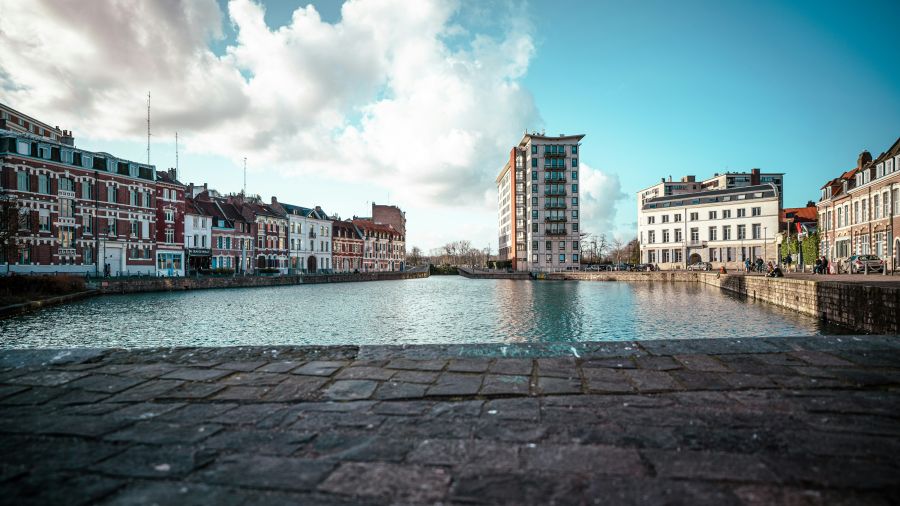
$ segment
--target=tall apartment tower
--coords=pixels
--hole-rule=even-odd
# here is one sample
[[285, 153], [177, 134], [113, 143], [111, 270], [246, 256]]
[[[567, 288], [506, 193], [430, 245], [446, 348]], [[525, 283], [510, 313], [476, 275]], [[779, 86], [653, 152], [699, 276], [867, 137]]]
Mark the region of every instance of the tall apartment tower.
[[557, 137], [526, 133], [518, 145], [511, 149], [509, 158], [497, 178], [499, 218], [498, 250], [500, 259], [511, 261], [514, 269], [520, 271], [553, 271], [579, 267], [580, 253], [578, 163], [580, 142], [584, 135], [561, 135]]

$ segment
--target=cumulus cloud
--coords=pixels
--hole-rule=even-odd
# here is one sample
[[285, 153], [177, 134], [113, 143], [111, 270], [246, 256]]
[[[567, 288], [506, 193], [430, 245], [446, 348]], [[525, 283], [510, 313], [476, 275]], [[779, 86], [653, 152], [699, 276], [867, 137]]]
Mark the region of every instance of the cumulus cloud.
[[633, 230], [616, 230], [616, 222], [617, 202], [628, 199], [628, 195], [624, 193], [618, 175], [601, 171], [593, 168], [589, 164], [581, 163], [580, 172], [580, 185], [581, 231], [593, 234], [606, 234], [607, 238], [620, 237], [626, 240], [630, 239], [634, 232]]
[[[274, 29], [266, 24], [263, 6], [250, 0], [231, 0], [223, 14], [214, 0], [172, 0], [165, 2], [94, 1], [89, 3], [56, 1], [6, 3], [0, 25], [0, 92], [5, 103], [25, 105], [33, 115], [50, 118], [91, 137], [140, 139], [144, 132], [146, 92], [152, 89], [154, 130], [167, 138], [177, 129], [192, 151], [221, 153], [236, 160], [248, 155], [255, 166], [290, 174], [314, 174], [393, 187], [397, 197], [419, 203], [482, 204], [485, 185], [491, 185], [509, 147], [525, 127], [540, 125], [540, 118], [532, 96], [520, 83], [535, 52], [529, 24], [513, 11], [493, 14], [505, 20], [498, 31], [473, 32], [457, 24], [458, 4], [444, 1], [350, 0], [343, 5], [339, 23], [323, 22], [313, 5], [297, 9], [287, 25]], [[210, 49], [210, 42], [221, 38], [223, 22], [232, 23], [237, 37], [219, 56]]]

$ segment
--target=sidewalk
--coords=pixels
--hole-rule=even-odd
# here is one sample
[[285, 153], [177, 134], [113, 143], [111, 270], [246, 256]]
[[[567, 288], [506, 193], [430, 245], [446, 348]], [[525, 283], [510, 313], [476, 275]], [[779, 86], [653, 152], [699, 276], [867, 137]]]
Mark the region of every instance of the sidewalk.
[[0, 352], [0, 502], [12, 504], [554, 504], [896, 504], [900, 497], [900, 338], [875, 336], [618, 342], [544, 345], [475, 345], [471, 346], [198, 348], [157, 350], [28, 350]]

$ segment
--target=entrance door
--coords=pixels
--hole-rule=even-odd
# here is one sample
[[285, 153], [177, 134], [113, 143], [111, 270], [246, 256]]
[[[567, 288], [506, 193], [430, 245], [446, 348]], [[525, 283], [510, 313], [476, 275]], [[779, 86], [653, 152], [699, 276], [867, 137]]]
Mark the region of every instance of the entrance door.
[[701, 261], [701, 256], [697, 253], [692, 253], [689, 258], [689, 265], [691, 265], [697, 263]]
[[312, 255], [308, 257], [307, 264], [307, 271], [310, 273], [314, 273], [317, 271], [316, 264], [316, 257]]
[[117, 276], [122, 274], [122, 249], [118, 248], [107, 248], [105, 251], [105, 261], [104, 263], [109, 265], [109, 274], [112, 276]]

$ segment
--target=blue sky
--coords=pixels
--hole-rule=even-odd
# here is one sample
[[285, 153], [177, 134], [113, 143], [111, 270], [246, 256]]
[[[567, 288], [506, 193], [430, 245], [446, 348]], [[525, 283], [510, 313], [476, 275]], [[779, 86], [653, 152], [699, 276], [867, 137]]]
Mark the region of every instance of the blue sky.
[[[0, 101], [75, 130], [79, 145], [139, 160], [146, 158], [142, 122], [147, 88], [154, 89], [153, 163], [162, 168], [174, 165], [174, 131], [182, 138], [181, 179], [207, 183], [224, 192], [241, 189], [241, 157], [248, 156], [248, 191], [349, 216], [367, 214], [369, 201], [392, 202], [408, 210], [410, 243], [428, 249], [458, 238], [496, 249], [495, 176], [524, 129], [585, 135], [581, 160], [596, 176], [581, 185], [592, 208], [581, 210], [590, 232], [633, 237], [636, 191], [663, 178], [756, 168], [786, 173], [784, 204], [792, 207], [817, 198], [821, 183], [853, 165], [862, 148], [877, 156], [900, 135], [900, 34], [883, 20], [900, 20], [900, 2], [643, 1], [639, 2], [418, 2], [364, 1], [348, 9], [338, 0], [313, 2], [318, 18], [310, 10], [291, 16], [308, 2], [197, 0], [165, 8], [151, 2], [101, 7], [100, 0], [84, 13], [55, 2], [19, 2], [6, 6], [7, 22], [0, 25]], [[111, 20], [137, 19], [111, 37], [105, 27]], [[100, 63], [118, 62], [114, 75], [97, 71], [90, 58]], [[42, 45], [16, 44], [53, 33]], [[141, 30], [162, 34], [157, 40]]]

